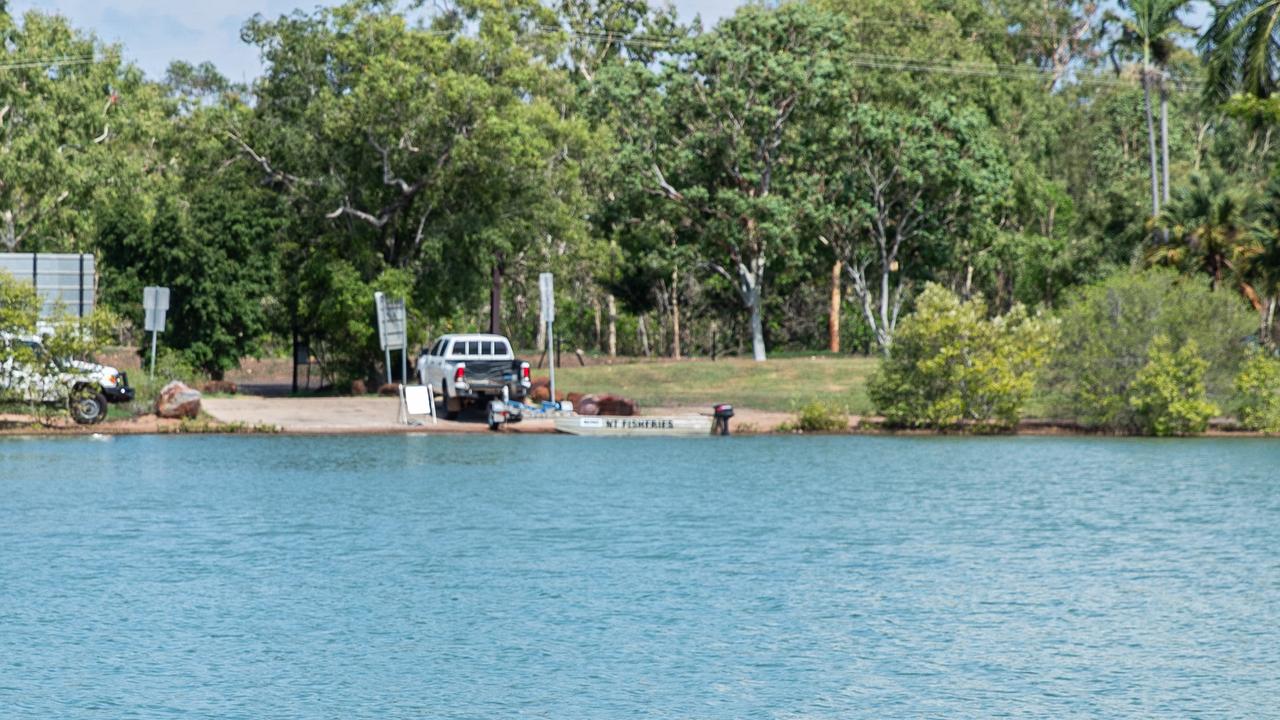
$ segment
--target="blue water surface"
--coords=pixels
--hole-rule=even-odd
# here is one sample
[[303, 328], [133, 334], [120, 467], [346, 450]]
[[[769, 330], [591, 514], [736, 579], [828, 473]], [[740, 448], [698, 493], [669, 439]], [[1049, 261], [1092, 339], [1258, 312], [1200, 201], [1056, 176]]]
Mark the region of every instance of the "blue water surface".
[[7, 718], [661, 718], [1280, 717], [1280, 442], [1260, 440], [1157, 441], [1041, 438], [740, 438], [673, 441], [516, 436], [412, 437], [163, 437], [0, 440], [0, 716]]

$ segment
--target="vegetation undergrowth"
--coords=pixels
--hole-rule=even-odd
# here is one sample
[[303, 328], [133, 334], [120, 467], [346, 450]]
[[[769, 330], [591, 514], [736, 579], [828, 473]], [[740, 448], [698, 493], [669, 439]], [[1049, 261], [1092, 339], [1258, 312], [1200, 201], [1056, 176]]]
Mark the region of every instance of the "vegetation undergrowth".
[[849, 413], [847, 407], [838, 407], [834, 405], [817, 401], [813, 401], [805, 404], [798, 409], [793, 420], [781, 424], [778, 428], [778, 432], [806, 432], [829, 433], [847, 430], [849, 423]]

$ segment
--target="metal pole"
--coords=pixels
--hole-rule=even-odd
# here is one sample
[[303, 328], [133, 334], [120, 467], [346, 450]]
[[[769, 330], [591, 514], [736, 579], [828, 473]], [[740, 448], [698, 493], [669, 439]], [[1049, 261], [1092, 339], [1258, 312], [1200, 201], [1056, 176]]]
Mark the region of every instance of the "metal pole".
[[157, 331], [153, 330], [152, 333], [151, 358], [150, 375], [151, 380], [154, 380], [154, 375], [156, 355], [157, 335]]
[[553, 322], [547, 322], [548, 361], [550, 376], [550, 401], [556, 403], [555, 384], [555, 355], [553, 349]]
[[392, 375], [392, 371], [390, 349], [386, 349], [385, 352], [385, 367], [387, 379], [387, 384], [391, 384], [393, 382]]
[[84, 314], [84, 254], [79, 254], [79, 293], [77, 318], [83, 318]]
[[409, 383], [409, 379], [407, 373], [407, 338], [405, 346], [402, 349], [402, 384], [407, 386]]

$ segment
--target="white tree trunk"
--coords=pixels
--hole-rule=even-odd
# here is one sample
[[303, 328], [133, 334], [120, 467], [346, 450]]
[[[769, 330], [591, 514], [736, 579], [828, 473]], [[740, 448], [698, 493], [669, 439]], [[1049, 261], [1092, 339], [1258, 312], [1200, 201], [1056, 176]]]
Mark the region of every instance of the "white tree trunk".
[[891, 281], [892, 272], [887, 267], [880, 272], [880, 291], [878, 296], [871, 288], [867, 275], [867, 263], [860, 264], [846, 261], [845, 267], [853, 284], [854, 293], [862, 308], [864, 318], [873, 332], [883, 353], [887, 355], [891, 347], [906, 288], [901, 282], [895, 285]]
[[671, 316], [673, 333], [672, 350], [672, 357], [677, 360], [682, 359], [679, 293], [679, 279], [678, 268], [672, 273]]
[[1160, 111], [1162, 168], [1162, 203], [1167, 205], [1170, 198], [1170, 182], [1168, 124], [1168, 92], [1162, 83], [1160, 93], [1161, 107]]
[[764, 276], [764, 261], [762, 257], [752, 258], [750, 267], [745, 263], [740, 263], [738, 267], [741, 294], [744, 302], [750, 314], [750, 322], [752, 338], [753, 359], [758, 362], [763, 362], [767, 360], [766, 349], [763, 331], [762, 308], [762, 292], [761, 288]]
[[1158, 170], [1158, 160], [1153, 115], [1150, 82], [1150, 75], [1146, 66], [1144, 65], [1142, 83], [1144, 94], [1144, 104], [1148, 134], [1152, 211], [1152, 218], [1159, 218], [1160, 208]]
[[647, 313], [639, 316], [638, 326], [637, 330], [642, 348], [643, 355], [647, 358], [651, 357], [651, 350], [647, 326]]
[[753, 359], [757, 362], [763, 362], [767, 360], [765, 343], [763, 334], [762, 315], [760, 304], [760, 294], [758, 288], [752, 290], [752, 298], [748, 301], [750, 305], [750, 317], [752, 337]]
[[617, 312], [615, 296], [611, 293], [607, 295], [607, 351], [610, 358], [616, 357], [617, 353]]

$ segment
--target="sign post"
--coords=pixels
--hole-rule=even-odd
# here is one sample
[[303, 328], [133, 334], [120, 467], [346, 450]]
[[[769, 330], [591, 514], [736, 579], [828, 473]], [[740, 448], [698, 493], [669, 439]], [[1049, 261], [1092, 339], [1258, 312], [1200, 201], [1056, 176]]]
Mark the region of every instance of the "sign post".
[[388, 300], [382, 292], [376, 292], [374, 296], [377, 313], [380, 345], [385, 355], [387, 383], [392, 383], [393, 377], [391, 362], [391, 351], [400, 350], [402, 354], [402, 384], [408, 384], [407, 371], [407, 323], [406, 304], [404, 299]]
[[549, 361], [550, 383], [550, 401], [556, 403], [555, 384], [555, 360], [553, 340], [554, 311], [555, 307], [554, 298], [554, 277], [552, 273], [546, 272], [540, 274], [539, 283], [542, 315], [547, 327], [547, 354]]
[[163, 332], [166, 324], [166, 317], [169, 306], [170, 290], [166, 287], [149, 286], [144, 288], [144, 300], [145, 317], [144, 330], [152, 333], [150, 373], [150, 377], [154, 380], [154, 374], [158, 333]]

